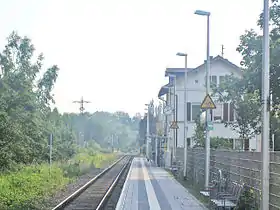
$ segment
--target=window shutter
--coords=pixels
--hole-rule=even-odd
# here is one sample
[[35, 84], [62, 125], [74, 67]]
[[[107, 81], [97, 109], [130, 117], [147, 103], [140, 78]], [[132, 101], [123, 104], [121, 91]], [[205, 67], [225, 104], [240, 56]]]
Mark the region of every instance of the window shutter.
[[228, 120], [228, 103], [224, 103], [223, 108], [223, 120], [227, 122]]
[[189, 102], [187, 102], [187, 121], [191, 121], [191, 103]]
[[229, 121], [234, 121], [234, 107], [232, 103], [230, 103], [230, 110]]

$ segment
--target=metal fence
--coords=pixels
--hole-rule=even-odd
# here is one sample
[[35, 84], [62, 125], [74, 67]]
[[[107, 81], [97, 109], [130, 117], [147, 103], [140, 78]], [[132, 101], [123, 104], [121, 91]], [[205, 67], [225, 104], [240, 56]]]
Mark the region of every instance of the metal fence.
[[[257, 205], [260, 203], [261, 175], [261, 152], [228, 151], [219, 151], [211, 151], [210, 164], [210, 171], [218, 171], [214, 169], [221, 169], [223, 173], [228, 175], [230, 181], [243, 182], [255, 191]], [[204, 183], [205, 157], [205, 151], [202, 149], [189, 149], [187, 157], [187, 166], [188, 178], [194, 183], [199, 186], [203, 187]], [[271, 152], [270, 155], [270, 209], [273, 210], [275, 209], [280, 210], [280, 152]], [[178, 165], [181, 171], [184, 157], [184, 152], [182, 148], [178, 148], [177, 153]]]

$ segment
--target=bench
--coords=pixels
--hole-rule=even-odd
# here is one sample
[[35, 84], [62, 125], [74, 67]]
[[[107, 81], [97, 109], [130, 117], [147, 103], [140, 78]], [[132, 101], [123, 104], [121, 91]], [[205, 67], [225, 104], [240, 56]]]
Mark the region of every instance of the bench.
[[210, 197], [210, 192], [212, 191], [219, 190], [221, 186], [222, 178], [222, 172], [219, 168], [219, 170], [212, 170], [211, 173], [211, 182], [209, 184], [209, 188], [202, 191], [200, 191], [200, 194], [206, 197]]
[[229, 187], [228, 192], [220, 192], [218, 193], [216, 198], [215, 199], [211, 199], [211, 202], [218, 208], [231, 209], [235, 207], [236, 207], [238, 201], [241, 195], [242, 191], [244, 187], [244, 184], [240, 184], [235, 182], [230, 182], [230, 186]]

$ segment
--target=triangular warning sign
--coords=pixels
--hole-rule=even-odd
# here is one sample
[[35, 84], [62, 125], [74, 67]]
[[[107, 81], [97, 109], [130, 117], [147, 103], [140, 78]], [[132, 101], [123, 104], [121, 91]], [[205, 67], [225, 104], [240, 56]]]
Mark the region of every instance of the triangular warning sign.
[[216, 106], [213, 101], [209, 94], [207, 94], [202, 103], [201, 106], [202, 109], [216, 109]]
[[179, 129], [179, 126], [178, 126], [176, 121], [173, 121], [170, 127], [172, 129]]

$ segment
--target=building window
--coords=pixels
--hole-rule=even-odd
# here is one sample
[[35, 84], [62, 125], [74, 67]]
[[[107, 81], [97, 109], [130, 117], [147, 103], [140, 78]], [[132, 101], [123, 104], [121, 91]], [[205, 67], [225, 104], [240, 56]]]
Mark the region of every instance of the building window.
[[200, 108], [201, 110], [200, 105], [192, 105], [192, 121], [194, 121], [200, 117], [199, 114], [200, 116]]
[[223, 120], [227, 122], [230, 121], [234, 121], [234, 105], [231, 103], [224, 103], [223, 108]]
[[225, 76], [220, 76], [219, 79], [219, 85], [223, 83], [224, 83], [225, 80]]
[[198, 80], [195, 80], [195, 84], [198, 84]]
[[[217, 85], [217, 76], [216, 75], [212, 75], [211, 77], [210, 75], [210, 86], [213, 85], [216, 87]], [[207, 83], [206, 79], [206, 75], [204, 78], [205, 84]]]
[[190, 147], [191, 145], [191, 138], [187, 138], [187, 146]]
[[213, 110], [213, 119], [212, 117], [213, 121], [218, 121], [222, 120], [222, 114], [223, 108], [222, 104], [216, 104], [216, 109]]
[[215, 88], [217, 85], [217, 76], [212, 76], [210, 78], [211, 80], [210, 84], [214, 86]]

